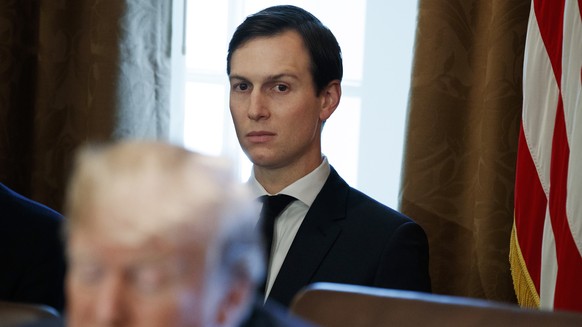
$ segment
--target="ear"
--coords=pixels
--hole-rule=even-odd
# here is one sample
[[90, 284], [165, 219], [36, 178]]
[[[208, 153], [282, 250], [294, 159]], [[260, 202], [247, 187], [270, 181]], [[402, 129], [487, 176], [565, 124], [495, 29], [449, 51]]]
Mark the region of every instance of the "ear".
[[219, 306], [216, 312], [216, 326], [237, 326], [246, 315], [253, 300], [252, 295], [252, 283], [245, 278], [238, 278], [230, 284], [230, 288], [226, 290], [224, 296], [220, 301]]
[[339, 80], [333, 80], [322, 90], [321, 97], [321, 103], [320, 120], [325, 121], [331, 116], [339, 104], [342, 92], [341, 85]]

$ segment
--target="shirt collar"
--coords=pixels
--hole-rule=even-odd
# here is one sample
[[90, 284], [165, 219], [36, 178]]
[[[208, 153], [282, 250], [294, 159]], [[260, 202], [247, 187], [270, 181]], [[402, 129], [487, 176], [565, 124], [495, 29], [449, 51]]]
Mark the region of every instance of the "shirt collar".
[[[308, 174], [281, 190], [278, 194], [286, 194], [294, 197], [310, 207], [319, 193], [326, 181], [330, 173], [330, 166], [327, 157], [323, 156], [322, 162], [318, 167]], [[254, 172], [252, 172], [248, 182], [254, 194], [258, 197], [264, 195], [270, 195], [256, 179]]]

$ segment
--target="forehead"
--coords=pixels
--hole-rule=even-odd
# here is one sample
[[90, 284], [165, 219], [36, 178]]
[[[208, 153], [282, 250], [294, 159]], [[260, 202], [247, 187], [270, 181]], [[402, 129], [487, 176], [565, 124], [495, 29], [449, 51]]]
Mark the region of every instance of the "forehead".
[[115, 267], [131, 267], [137, 265], [150, 265], [159, 266], [177, 264], [177, 263], [186, 264], [191, 267], [204, 267], [206, 252], [202, 243], [194, 240], [187, 242], [179, 242], [166, 238], [152, 237], [136, 242], [131, 243], [124, 239], [113, 238], [89, 228], [75, 228], [70, 234], [68, 241], [69, 255], [73, 262], [82, 262], [86, 260], [93, 262], [99, 262], [107, 266]]
[[[88, 206], [75, 217], [75, 221], [70, 223], [68, 230], [69, 237], [85, 238], [96, 244], [100, 244], [140, 248], [151, 244], [161, 248], [169, 248], [173, 247], [177, 249], [184, 245], [194, 248], [199, 247], [209, 242], [215, 234], [219, 225], [216, 223], [217, 219], [212, 219], [216, 213], [205, 208], [200, 208], [195, 212], [185, 210], [177, 210], [178, 203], [164, 210], [165, 207], [150, 206], [146, 203], [135, 203], [128, 201], [124, 203], [107, 201], [106, 203], [97, 203], [92, 206]], [[118, 210], [120, 205], [125, 205], [125, 210]]]
[[294, 71], [298, 70], [308, 72], [310, 65], [310, 57], [308, 52], [301, 37], [296, 31], [290, 30], [273, 36], [262, 36], [253, 38], [247, 41], [234, 51], [231, 60], [231, 75], [244, 75], [264, 72], [270, 74], [275, 74], [287, 69]]

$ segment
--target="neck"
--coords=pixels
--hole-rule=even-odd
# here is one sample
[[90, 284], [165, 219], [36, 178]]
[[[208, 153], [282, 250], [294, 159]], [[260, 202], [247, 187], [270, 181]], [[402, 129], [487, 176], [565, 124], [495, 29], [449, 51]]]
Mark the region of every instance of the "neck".
[[323, 161], [323, 157], [321, 155], [319, 159], [302, 165], [296, 165], [291, 167], [271, 168], [261, 167], [253, 164], [254, 175], [257, 180], [269, 194], [276, 194], [288, 186], [315, 170]]

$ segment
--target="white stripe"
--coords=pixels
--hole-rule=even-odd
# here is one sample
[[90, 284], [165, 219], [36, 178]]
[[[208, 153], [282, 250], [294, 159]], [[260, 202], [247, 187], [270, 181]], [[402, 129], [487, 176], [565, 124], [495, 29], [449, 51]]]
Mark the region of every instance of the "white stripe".
[[547, 199], [549, 198], [550, 176], [550, 165], [552, 146], [552, 142], [559, 92], [550, 61], [541, 37], [534, 10], [531, 6], [525, 49], [523, 85], [524, 89], [523, 118], [522, 116], [525, 137]]
[[540, 276], [540, 308], [549, 310], [553, 309], [554, 305], [555, 288], [557, 277], [557, 273], [558, 269], [556, 251], [554, 234], [552, 229], [549, 208], [547, 205], [542, 243], [542, 260]]
[[573, 237], [579, 252], [582, 253], [582, 171], [582, 127], [582, 55], [582, 22], [577, 0], [567, 0], [565, 4], [564, 30], [562, 62], [562, 78], [561, 85], [568, 140], [570, 148], [569, 168], [567, 186], [566, 213]]

